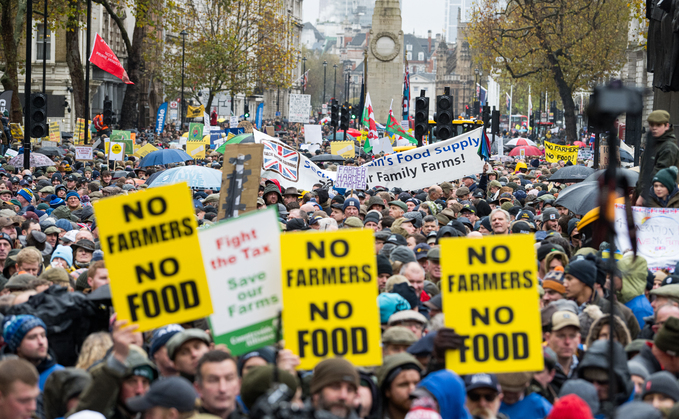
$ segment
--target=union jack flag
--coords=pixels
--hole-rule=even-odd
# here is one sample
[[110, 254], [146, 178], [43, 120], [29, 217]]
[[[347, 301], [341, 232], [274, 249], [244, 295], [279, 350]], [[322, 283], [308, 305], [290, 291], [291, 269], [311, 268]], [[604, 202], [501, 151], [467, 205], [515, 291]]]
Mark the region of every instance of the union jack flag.
[[[286, 179], [293, 181], [297, 181], [298, 172], [299, 154], [294, 150], [275, 143], [263, 142], [264, 146], [263, 163], [264, 170], [268, 170], [276, 172]], [[285, 164], [286, 162], [290, 164]]]

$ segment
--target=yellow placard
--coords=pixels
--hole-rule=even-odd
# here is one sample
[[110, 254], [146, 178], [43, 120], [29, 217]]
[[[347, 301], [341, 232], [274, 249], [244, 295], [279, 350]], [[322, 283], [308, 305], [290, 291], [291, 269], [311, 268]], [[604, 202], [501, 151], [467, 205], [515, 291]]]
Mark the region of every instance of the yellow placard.
[[22, 125], [15, 123], [10, 123], [10, 129], [12, 137], [16, 140], [17, 139], [23, 139], [24, 134], [23, 133], [23, 129]]
[[558, 162], [562, 160], [566, 162], [570, 160], [573, 165], [577, 165], [577, 161], [579, 146], [565, 146], [554, 144], [546, 141], [544, 142], [545, 148], [545, 160], [548, 162]]
[[331, 147], [331, 154], [340, 155], [345, 158], [353, 158], [355, 155], [354, 145], [354, 141], [333, 141], [330, 143]]
[[173, 323], [183, 323], [209, 316], [213, 311], [209, 290], [201, 254], [191, 193], [185, 182], [146, 190], [134, 194], [106, 199], [94, 203], [106, 265], [109, 271], [112, 300], [118, 320], [128, 320], [138, 325], [141, 332]]
[[151, 152], [159, 150], [156, 147], [151, 144], [147, 144], [135, 151], [134, 156], [141, 158], [145, 157], [145, 156]]
[[118, 143], [114, 143], [111, 149], [111, 152], [116, 155], [120, 154], [122, 150], [122, 146]]
[[326, 358], [343, 357], [357, 366], [376, 366], [382, 363], [381, 335], [379, 309], [377, 302], [378, 292], [376, 262], [374, 255], [374, 238], [369, 230], [320, 232], [289, 233], [281, 236], [281, 255], [283, 290], [283, 328], [286, 348], [300, 356], [301, 369], [311, 370], [319, 362]]
[[195, 159], [205, 159], [205, 151], [206, 147], [203, 142], [198, 142], [195, 141], [191, 142], [186, 142], [186, 151], [189, 155]]
[[461, 349], [446, 351], [446, 367], [461, 375], [480, 373], [504, 373], [543, 370], [542, 331], [539, 305], [538, 280], [535, 262], [536, 258], [534, 235], [517, 234], [510, 236], [487, 236], [483, 238], [452, 238], [441, 240], [441, 260], [442, 274], [441, 285], [443, 308], [446, 327], [454, 328], [456, 332], [465, 339]]
[[50, 141], [56, 142], [55, 146], [57, 146], [61, 140], [61, 136], [59, 123], [58, 121], [54, 121], [49, 124], [49, 137]]

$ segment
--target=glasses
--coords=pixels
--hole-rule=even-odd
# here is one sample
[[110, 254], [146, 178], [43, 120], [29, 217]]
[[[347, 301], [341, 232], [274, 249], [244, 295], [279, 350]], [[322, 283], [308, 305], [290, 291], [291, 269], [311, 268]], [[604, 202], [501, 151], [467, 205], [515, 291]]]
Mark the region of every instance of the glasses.
[[467, 396], [472, 402], [477, 402], [483, 397], [487, 402], [491, 402], [495, 400], [497, 396], [497, 393], [491, 394], [484, 394], [472, 393], [468, 393]]

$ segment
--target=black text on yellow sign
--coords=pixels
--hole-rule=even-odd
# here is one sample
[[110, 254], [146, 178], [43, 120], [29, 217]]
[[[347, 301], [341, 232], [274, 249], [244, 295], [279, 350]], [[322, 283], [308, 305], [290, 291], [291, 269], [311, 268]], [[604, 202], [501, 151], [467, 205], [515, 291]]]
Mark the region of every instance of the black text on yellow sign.
[[577, 164], [579, 146], [564, 146], [551, 143], [545, 141], [545, 160], [548, 162], [557, 162], [561, 161], [570, 162], [575, 165]]
[[311, 369], [324, 358], [343, 357], [357, 366], [381, 365], [381, 335], [377, 297], [378, 293], [373, 234], [368, 231], [358, 230], [321, 233], [291, 233], [281, 236], [281, 253], [283, 292], [283, 328], [286, 347], [300, 356], [302, 369]]
[[212, 305], [202, 260], [190, 190], [185, 183], [146, 190], [130, 195], [103, 200], [94, 204], [104, 256], [111, 280], [112, 299], [119, 319], [126, 320], [139, 325], [141, 332], [173, 323], [181, 323], [205, 317], [212, 313]]
[[465, 339], [462, 348], [446, 353], [446, 367], [460, 374], [521, 372], [526, 371], [539, 371], [543, 370], [542, 335], [539, 306], [538, 281], [535, 262], [534, 235], [521, 235], [507, 236], [489, 236], [482, 239], [471, 239], [459, 238], [443, 240], [441, 246], [443, 308], [446, 326], [454, 329]]

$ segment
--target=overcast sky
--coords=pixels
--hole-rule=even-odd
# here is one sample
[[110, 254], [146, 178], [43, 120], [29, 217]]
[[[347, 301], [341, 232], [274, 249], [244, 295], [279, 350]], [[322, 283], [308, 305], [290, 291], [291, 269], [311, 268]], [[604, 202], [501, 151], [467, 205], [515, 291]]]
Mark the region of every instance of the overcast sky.
[[[403, 7], [402, 14], [402, 24], [404, 33], [414, 33], [424, 38], [427, 34], [427, 30], [432, 29], [432, 37], [437, 33], [442, 33], [444, 22], [444, 0], [402, 0]], [[319, 0], [304, 0], [303, 20], [314, 23], [318, 15]]]

